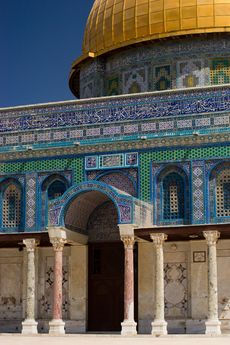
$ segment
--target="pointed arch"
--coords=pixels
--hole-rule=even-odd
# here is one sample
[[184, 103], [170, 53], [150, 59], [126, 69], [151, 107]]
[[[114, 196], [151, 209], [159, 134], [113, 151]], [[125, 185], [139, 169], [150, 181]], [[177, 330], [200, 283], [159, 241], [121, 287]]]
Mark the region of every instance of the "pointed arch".
[[4, 229], [20, 230], [22, 223], [23, 218], [22, 215], [22, 204], [23, 200], [22, 187], [20, 182], [17, 179], [9, 177], [1, 181], [0, 189], [1, 187], [1, 227]]
[[210, 216], [210, 222], [224, 222], [229, 221], [230, 217], [230, 162], [220, 162], [214, 166], [210, 173], [209, 182], [209, 194]]
[[48, 225], [48, 204], [50, 200], [54, 200], [62, 196], [66, 191], [69, 187], [69, 181], [60, 173], [55, 173], [46, 177], [42, 183], [40, 193], [41, 193], [40, 200], [40, 206], [41, 204], [40, 211], [41, 209], [40, 218], [41, 229]]
[[157, 177], [157, 196], [155, 205], [156, 209], [157, 217], [157, 223], [166, 225], [169, 224], [187, 224], [189, 221], [189, 211], [190, 207], [189, 190], [189, 180], [187, 175], [185, 171], [180, 167], [174, 165], [164, 167], [160, 172]]

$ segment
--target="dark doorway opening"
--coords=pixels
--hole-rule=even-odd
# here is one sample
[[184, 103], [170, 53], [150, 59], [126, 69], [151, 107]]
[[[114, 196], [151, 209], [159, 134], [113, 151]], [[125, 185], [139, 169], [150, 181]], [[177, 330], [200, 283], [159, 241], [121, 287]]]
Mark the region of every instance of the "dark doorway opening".
[[94, 243], [89, 244], [89, 258], [88, 291], [88, 331], [115, 332], [121, 331], [121, 322], [123, 321], [124, 313], [124, 250], [122, 241], [115, 243]]

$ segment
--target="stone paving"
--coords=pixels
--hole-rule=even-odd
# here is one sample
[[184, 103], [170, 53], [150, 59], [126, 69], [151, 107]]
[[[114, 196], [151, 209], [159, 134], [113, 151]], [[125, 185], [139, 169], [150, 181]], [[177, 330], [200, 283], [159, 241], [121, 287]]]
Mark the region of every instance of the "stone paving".
[[184, 345], [186, 342], [186, 345], [225, 345], [229, 344], [230, 340], [230, 335], [224, 335], [216, 337], [207, 336], [203, 335], [174, 335], [158, 337], [154, 337], [147, 335], [141, 335], [130, 337], [125, 337], [118, 335], [94, 335], [96, 334], [76, 335], [54, 336], [42, 335], [28, 336], [16, 334], [0, 334], [0, 344], [7, 345], [78, 345], [146, 345], [150, 345], [154, 344], [159, 345]]

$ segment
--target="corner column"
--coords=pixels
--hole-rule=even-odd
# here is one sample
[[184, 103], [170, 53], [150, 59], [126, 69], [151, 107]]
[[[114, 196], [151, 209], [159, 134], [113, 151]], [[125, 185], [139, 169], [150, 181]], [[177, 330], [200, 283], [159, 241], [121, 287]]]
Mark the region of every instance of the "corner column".
[[122, 335], [136, 335], [137, 333], [136, 327], [137, 325], [134, 319], [134, 259], [133, 252], [135, 240], [134, 237], [134, 230], [132, 226], [128, 225], [120, 225], [120, 231], [121, 239], [124, 244], [125, 255], [124, 262], [124, 320], [121, 324], [122, 329], [121, 332]]
[[62, 281], [63, 251], [64, 246], [66, 242], [66, 240], [62, 238], [58, 238], [53, 237], [55, 238], [50, 238], [50, 242], [52, 243], [54, 251], [54, 279], [53, 302], [53, 317], [52, 321], [49, 322], [49, 334], [65, 334], [65, 330], [64, 328], [65, 324], [62, 319]]
[[167, 335], [167, 322], [165, 321], [164, 310], [164, 267], [163, 250], [163, 246], [164, 242], [167, 238], [167, 235], [163, 233], [150, 234], [151, 239], [152, 239], [155, 250], [155, 307], [155, 318], [152, 324], [152, 335]]
[[217, 263], [216, 248], [216, 244], [221, 234], [217, 231], [204, 231], [203, 234], [206, 239], [208, 248], [208, 318], [205, 324], [206, 326], [206, 334], [218, 335], [222, 333], [220, 327], [221, 323], [218, 318], [218, 300], [217, 277]]
[[37, 323], [35, 320], [35, 250], [36, 246], [40, 243], [35, 239], [25, 239], [24, 238], [23, 243], [26, 247], [27, 253], [27, 282], [26, 305], [26, 318], [22, 323], [22, 334], [37, 334]]

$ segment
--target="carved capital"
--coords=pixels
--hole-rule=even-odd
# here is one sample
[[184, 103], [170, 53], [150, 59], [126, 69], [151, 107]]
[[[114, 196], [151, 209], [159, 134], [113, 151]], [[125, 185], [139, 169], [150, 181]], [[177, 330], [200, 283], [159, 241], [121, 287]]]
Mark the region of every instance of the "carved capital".
[[203, 234], [206, 239], [207, 243], [208, 246], [215, 245], [216, 245], [217, 242], [219, 237], [220, 237], [220, 232], [216, 231], [203, 231]]
[[150, 234], [150, 238], [152, 239], [154, 246], [159, 247], [159, 246], [163, 246], [164, 242], [167, 240], [168, 236], [166, 234], [162, 233], [153, 233], [155, 234]]
[[23, 239], [23, 244], [26, 246], [27, 252], [33, 252], [35, 249], [38, 244], [39, 246], [39, 240], [31, 238], [29, 239]]
[[133, 249], [134, 243], [135, 243], [135, 239], [134, 236], [121, 236], [121, 240], [123, 241], [125, 249]]
[[64, 246], [67, 241], [66, 240], [66, 239], [54, 237], [55, 238], [50, 238], [50, 241], [53, 246], [54, 251], [63, 251]]

